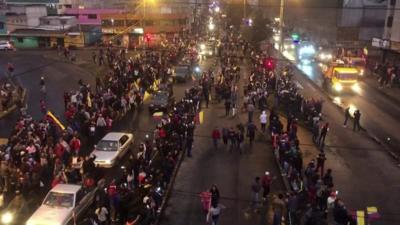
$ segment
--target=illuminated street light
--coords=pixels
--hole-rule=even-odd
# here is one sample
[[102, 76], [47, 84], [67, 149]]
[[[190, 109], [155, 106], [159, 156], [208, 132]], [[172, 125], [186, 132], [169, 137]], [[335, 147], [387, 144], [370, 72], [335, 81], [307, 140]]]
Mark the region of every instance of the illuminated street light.
[[220, 10], [219, 6], [216, 6], [214, 9], [214, 10], [216, 13], [220, 12]]
[[215, 24], [211, 23], [209, 23], [208, 28], [210, 31], [214, 30], [215, 28]]

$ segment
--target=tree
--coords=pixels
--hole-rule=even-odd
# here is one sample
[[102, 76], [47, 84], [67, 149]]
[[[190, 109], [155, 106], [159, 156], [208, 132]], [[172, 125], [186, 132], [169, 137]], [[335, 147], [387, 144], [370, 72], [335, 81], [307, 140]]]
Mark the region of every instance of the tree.
[[253, 25], [252, 28], [250, 41], [254, 44], [257, 44], [262, 41], [266, 40], [270, 38], [272, 33], [271, 25], [271, 21], [267, 18], [265, 16], [262, 10], [259, 8], [255, 13], [255, 17], [253, 21]]

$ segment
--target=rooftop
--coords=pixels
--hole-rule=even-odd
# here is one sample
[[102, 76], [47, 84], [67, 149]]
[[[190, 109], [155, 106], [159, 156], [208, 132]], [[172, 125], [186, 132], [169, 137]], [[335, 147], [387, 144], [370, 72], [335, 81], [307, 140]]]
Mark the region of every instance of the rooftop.
[[81, 185], [67, 184], [59, 184], [50, 190], [53, 192], [64, 193], [69, 193], [74, 194], [80, 190], [81, 189]]

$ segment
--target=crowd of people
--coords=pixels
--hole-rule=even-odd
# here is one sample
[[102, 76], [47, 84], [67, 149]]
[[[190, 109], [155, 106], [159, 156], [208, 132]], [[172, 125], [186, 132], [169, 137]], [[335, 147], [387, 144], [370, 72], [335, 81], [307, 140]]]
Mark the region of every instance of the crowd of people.
[[400, 71], [397, 65], [390, 63], [387, 62], [382, 64], [377, 62], [373, 67], [372, 70], [378, 77], [378, 80], [380, 88], [387, 87], [398, 87], [400, 84]]
[[195, 117], [198, 109], [196, 99], [200, 93], [198, 89], [192, 88], [186, 92], [185, 97], [174, 105], [174, 109], [170, 112], [162, 117], [152, 135], [146, 135], [146, 139], [139, 144], [139, 150], [136, 154], [131, 156], [123, 169], [123, 174], [120, 179], [113, 181], [104, 191], [100, 190], [98, 201], [96, 201], [97, 207], [92, 218], [99, 224], [109, 224], [109, 221], [120, 221], [124, 224], [133, 224], [138, 223], [146, 225], [154, 224], [160, 213], [160, 208], [167, 189], [175, 168], [181, 159], [184, 151], [190, 152], [192, 145], [195, 126]]
[[[111, 47], [99, 50], [98, 58], [94, 59], [95, 63], [103, 64], [102, 58], [107, 60], [110, 70], [104, 77], [96, 79], [96, 85], [94, 89], [82, 80], [79, 81], [79, 90], [64, 93], [65, 118], [66, 122], [65, 128], [58, 120], [47, 115], [45, 92], [41, 101], [44, 117], [39, 120], [35, 120], [21, 107], [20, 116], [6, 145], [1, 148], [0, 186], [4, 197], [3, 205], [8, 205], [14, 198], [17, 193], [21, 193], [23, 199], [28, 200], [33, 193], [40, 199], [50, 188], [62, 183], [82, 184], [84, 189], [90, 191], [102, 177], [102, 173], [97, 169], [94, 163], [95, 156], [90, 155], [92, 145], [110, 130], [114, 122], [120, 119], [128, 112], [141, 105], [145, 92], [150, 92], [162, 88], [172, 91], [170, 80], [172, 66], [182, 55], [186, 49], [184, 41], [176, 40], [180, 42], [168, 45], [161, 51], [148, 51], [140, 53], [134, 57], [128, 57], [125, 50], [116, 50]], [[149, 138], [141, 145], [137, 156], [131, 158], [125, 170], [126, 189], [131, 191], [125, 191], [121, 184], [116, 181], [107, 188], [107, 192], [103, 197], [99, 193], [98, 203], [102, 206], [93, 218], [99, 224], [106, 224], [104, 218], [105, 211], [109, 210], [110, 214], [106, 219], [130, 222], [131, 218], [120, 201], [133, 197], [143, 197], [138, 206], [151, 207], [151, 212], [133, 210], [136, 215], [140, 215], [141, 224], [150, 224], [155, 219], [150, 215], [156, 215], [165, 190], [171, 177], [174, 167], [177, 163], [180, 150], [190, 145], [188, 140], [193, 139], [193, 113], [196, 108], [191, 107], [196, 94], [196, 90], [190, 90], [182, 101], [176, 104], [172, 113], [164, 118], [154, 132], [153, 142]], [[43, 77], [40, 82], [40, 87], [45, 86], [45, 81]], [[66, 55], [71, 54], [65, 49]]]
[[[326, 157], [323, 148], [326, 136], [329, 130], [329, 123], [323, 123], [321, 116], [323, 103], [321, 100], [304, 98], [291, 78], [290, 69], [286, 67], [282, 71], [278, 71], [274, 68], [268, 68], [263, 60], [269, 56], [254, 51], [251, 56], [252, 64], [251, 72], [245, 90], [243, 107], [248, 114], [249, 123], [256, 107], [261, 113], [259, 119], [262, 132], [266, 132], [267, 127], [270, 135], [276, 156], [282, 169], [283, 176], [287, 179], [290, 189], [288, 193], [273, 195], [270, 202], [273, 214], [271, 224], [278, 225], [285, 220], [291, 222], [288, 224], [298, 224], [317, 225], [327, 224], [328, 212], [332, 212], [333, 219], [337, 224], [344, 225], [354, 221], [342, 202], [336, 195], [332, 170], [325, 168]], [[303, 158], [297, 133], [300, 119], [313, 131], [313, 139], [316, 145], [320, 147], [320, 154], [304, 166]], [[258, 197], [264, 189], [263, 197], [268, 198], [271, 181], [271, 177], [268, 170], [263, 177], [256, 177], [252, 186], [254, 194], [254, 202], [259, 202]], [[278, 114], [280, 110], [286, 115], [287, 121], [285, 128]]]

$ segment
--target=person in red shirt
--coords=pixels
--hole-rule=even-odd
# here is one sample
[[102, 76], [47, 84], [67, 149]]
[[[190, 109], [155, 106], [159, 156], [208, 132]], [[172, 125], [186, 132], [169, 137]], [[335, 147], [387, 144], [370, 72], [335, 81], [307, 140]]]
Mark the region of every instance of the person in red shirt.
[[270, 191], [270, 186], [272, 182], [272, 179], [269, 172], [267, 170], [262, 178], [263, 195], [263, 198], [265, 201], [268, 196]]
[[64, 155], [65, 149], [63, 145], [61, 144], [61, 140], [55, 145], [54, 150], [54, 152], [56, 156], [58, 159], [62, 160]]
[[213, 142], [215, 149], [218, 149], [218, 143], [220, 138], [221, 140], [221, 134], [218, 128], [216, 126], [212, 132], [212, 136]]
[[81, 142], [77, 137], [75, 134], [74, 136], [71, 140], [69, 144], [73, 154], [78, 155], [79, 155], [80, 148], [81, 146]]

